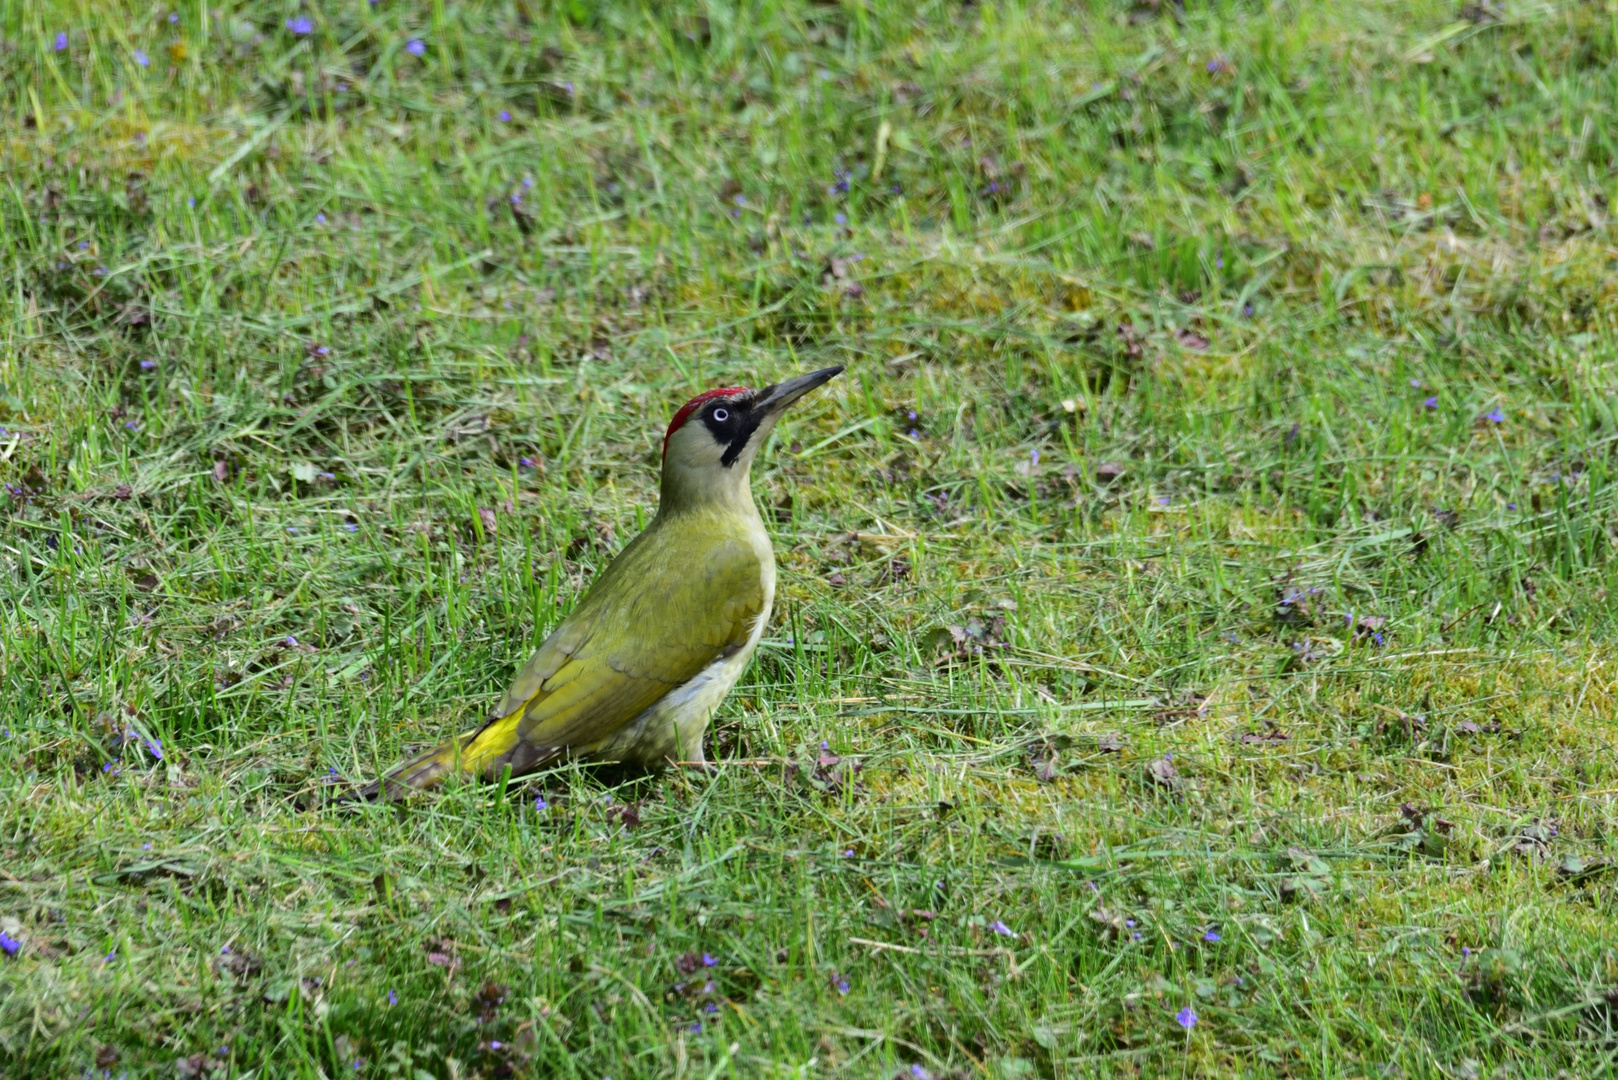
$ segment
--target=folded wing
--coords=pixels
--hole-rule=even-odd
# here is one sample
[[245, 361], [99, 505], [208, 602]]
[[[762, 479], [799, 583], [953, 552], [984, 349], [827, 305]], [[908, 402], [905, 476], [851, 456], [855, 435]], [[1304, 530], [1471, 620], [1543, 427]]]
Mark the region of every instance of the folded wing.
[[[516, 737], [531, 748], [585, 751], [602, 742], [665, 695], [697, 676], [706, 666], [744, 646], [764, 609], [764, 590], [759, 556], [749, 543], [733, 542], [711, 547], [703, 567], [659, 565], [650, 555], [655, 548], [632, 543], [602, 576], [571, 617], [551, 635], [520, 672], [495, 712], [497, 718], [521, 712]], [[604, 589], [609, 578], [627, 574], [641, 579], [637, 589]], [[598, 601], [610, 591], [617, 597]]]

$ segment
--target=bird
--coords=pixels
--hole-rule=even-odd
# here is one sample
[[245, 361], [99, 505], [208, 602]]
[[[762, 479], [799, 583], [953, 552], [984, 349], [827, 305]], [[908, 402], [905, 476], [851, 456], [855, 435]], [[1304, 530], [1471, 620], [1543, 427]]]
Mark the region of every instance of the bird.
[[759, 644], [773, 607], [776, 579], [773, 545], [750, 492], [750, 466], [788, 407], [845, 370], [839, 364], [759, 389], [731, 386], [699, 393], [676, 411], [663, 436], [659, 505], [652, 521], [619, 552], [572, 611], [546, 638], [482, 725], [408, 761], [361, 791], [363, 798], [394, 797], [439, 785], [452, 776], [491, 779], [526, 775], [566, 760], [609, 763], [652, 771], [672, 762], [704, 764], [703, 737], [711, 716], [738, 680]]

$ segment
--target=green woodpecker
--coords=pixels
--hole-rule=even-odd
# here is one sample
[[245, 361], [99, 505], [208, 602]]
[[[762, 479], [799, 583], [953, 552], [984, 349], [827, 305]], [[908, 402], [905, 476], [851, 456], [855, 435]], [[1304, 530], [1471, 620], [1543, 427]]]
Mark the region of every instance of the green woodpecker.
[[619, 553], [572, 612], [546, 639], [482, 726], [401, 766], [366, 794], [432, 786], [452, 774], [496, 778], [506, 769], [519, 776], [568, 758], [651, 768], [670, 761], [704, 762], [702, 740], [711, 715], [737, 681], [758, 645], [773, 605], [775, 586], [774, 550], [750, 491], [750, 465], [788, 405], [842, 372], [837, 365], [758, 390], [738, 386], [712, 390], [691, 399], [676, 412], [664, 436], [659, 508], [652, 522]]

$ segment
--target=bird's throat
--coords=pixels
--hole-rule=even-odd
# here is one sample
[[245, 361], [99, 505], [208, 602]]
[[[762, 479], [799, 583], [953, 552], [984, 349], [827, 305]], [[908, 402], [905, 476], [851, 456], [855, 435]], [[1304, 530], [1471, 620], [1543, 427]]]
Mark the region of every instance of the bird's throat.
[[750, 489], [750, 461], [743, 461], [727, 468], [693, 468], [671, 461], [664, 466], [661, 481], [659, 514], [707, 511], [757, 517], [757, 512]]

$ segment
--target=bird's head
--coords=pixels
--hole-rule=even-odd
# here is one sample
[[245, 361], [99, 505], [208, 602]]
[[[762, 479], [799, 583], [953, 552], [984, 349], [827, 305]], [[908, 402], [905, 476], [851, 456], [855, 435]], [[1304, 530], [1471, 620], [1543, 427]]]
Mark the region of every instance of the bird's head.
[[668, 427], [663, 442], [662, 504], [672, 507], [738, 497], [750, 499], [748, 476], [752, 459], [767, 440], [779, 418], [794, 401], [843, 372], [843, 366], [834, 366], [760, 389], [733, 387], [710, 390], [691, 399], [676, 412]]

